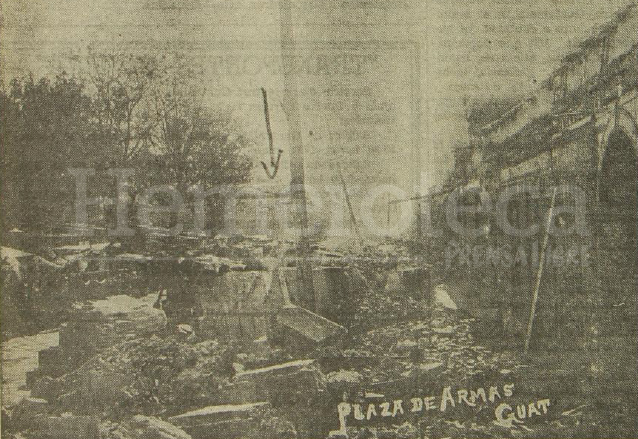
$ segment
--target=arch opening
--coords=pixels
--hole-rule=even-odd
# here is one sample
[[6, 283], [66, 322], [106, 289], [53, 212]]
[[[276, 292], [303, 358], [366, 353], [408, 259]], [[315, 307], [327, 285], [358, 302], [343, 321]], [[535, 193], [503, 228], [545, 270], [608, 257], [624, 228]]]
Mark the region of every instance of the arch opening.
[[621, 130], [617, 129], [610, 133], [599, 177], [600, 222], [599, 259], [600, 274], [606, 300], [619, 310], [624, 308], [632, 317], [633, 322], [636, 317], [638, 274], [638, 165], [635, 148], [631, 137]]
[[610, 209], [616, 213], [622, 212], [635, 214], [638, 201], [638, 165], [635, 151], [630, 137], [621, 130], [615, 130], [609, 137], [607, 147], [600, 172], [600, 200], [604, 208]]

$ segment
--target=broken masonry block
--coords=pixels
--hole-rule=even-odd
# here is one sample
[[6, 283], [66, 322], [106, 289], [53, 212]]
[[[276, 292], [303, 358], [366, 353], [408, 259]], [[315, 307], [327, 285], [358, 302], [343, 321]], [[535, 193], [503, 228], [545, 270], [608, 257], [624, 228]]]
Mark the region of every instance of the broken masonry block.
[[37, 434], [41, 434], [49, 439], [99, 439], [99, 421], [96, 417], [87, 416], [64, 415], [59, 417], [47, 417], [35, 418], [31, 424], [30, 430], [37, 432]]
[[280, 310], [276, 316], [276, 326], [277, 338], [284, 348], [294, 351], [306, 351], [315, 349], [318, 347], [328, 345], [338, 345], [343, 339], [347, 331], [344, 327], [314, 313], [306, 309], [295, 306], [289, 306]]
[[215, 437], [236, 438], [254, 437], [254, 433], [259, 430], [259, 415], [261, 411], [270, 407], [269, 402], [255, 402], [257, 403], [217, 405], [206, 407], [171, 417], [167, 420], [172, 424], [178, 426], [191, 435], [194, 439]]

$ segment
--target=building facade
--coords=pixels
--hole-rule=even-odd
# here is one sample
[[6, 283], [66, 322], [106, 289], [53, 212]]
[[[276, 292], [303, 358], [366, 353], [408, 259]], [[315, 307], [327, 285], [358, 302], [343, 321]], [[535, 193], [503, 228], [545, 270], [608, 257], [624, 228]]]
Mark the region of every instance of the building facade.
[[[535, 332], [553, 335], [559, 327], [567, 335], [582, 335], [585, 344], [592, 341], [591, 335], [609, 331], [610, 337], [635, 335], [638, 318], [636, 295], [637, 286], [636, 257], [638, 164], [638, 7], [633, 4], [616, 13], [610, 21], [563, 59], [559, 67], [531, 94], [488, 125], [470, 127], [470, 145], [456, 151], [456, 168], [446, 186], [428, 199], [427, 203], [434, 229], [444, 230], [442, 236], [425, 238], [429, 253], [445, 255], [444, 277], [453, 285], [460, 285], [456, 299], [468, 309], [499, 322], [508, 334], [523, 334], [527, 326], [533, 294], [539, 277], [539, 307], [536, 314]], [[456, 217], [462, 226], [479, 231], [469, 237], [450, 230], [450, 217]], [[447, 209], [452, 196], [454, 203], [474, 210]], [[548, 223], [550, 206], [554, 211]]]

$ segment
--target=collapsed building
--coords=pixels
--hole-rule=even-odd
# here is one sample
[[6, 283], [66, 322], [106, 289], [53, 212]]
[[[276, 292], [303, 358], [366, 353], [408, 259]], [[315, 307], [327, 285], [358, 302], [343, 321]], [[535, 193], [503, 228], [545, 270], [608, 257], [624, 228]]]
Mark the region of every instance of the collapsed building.
[[[447, 256], [445, 271], [453, 299], [465, 309], [485, 319], [495, 321], [518, 341], [523, 340], [530, 319], [534, 320], [532, 345], [564, 350], [585, 349], [595, 358], [593, 368], [615, 371], [614, 363], [629, 364], [635, 359], [638, 313], [636, 292], [638, 276], [637, 250], [638, 134], [638, 7], [633, 3], [617, 13], [614, 18], [564, 58], [557, 69], [532, 93], [490, 123], [470, 126], [470, 143], [455, 152], [455, 169], [446, 184], [433, 191], [421, 204], [430, 210], [433, 229], [443, 230], [442, 237], [425, 237], [426, 253]], [[450, 230], [446, 209], [450, 200], [462, 206], [456, 213], [460, 227], [479, 232], [469, 237]], [[539, 308], [529, 314], [537, 296]]]
[[[328, 314], [348, 298], [348, 291], [345, 287], [345, 275], [342, 283], [329, 283], [324, 269], [320, 268], [313, 270], [313, 281], [323, 283], [313, 289], [319, 298], [320, 306], [313, 306], [311, 310], [301, 305], [307, 305], [300, 296], [304, 291], [299, 271], [296, 267], [279, 268], [272, 272], [231, 272], [216, 278], [208, 290], [199, 292], [196, 299], [202, 308], [202, 316], [197, 319], [198, 333], [204, 337], [231, 340], [249, 345], [253, 342], [278, 340], [282, 344], [291, 348], [295, 346], [303, 350], [303, 346], [312, 349], [320, 344], [334, 341], [346, 331], [344, 327], [322, 316]], [[331, 302], [330, 298], [338, 298]]]
[[[455, 179], [428, 197], [435, 227], [446, 231], [440, 239], [426, 238], [424, 243], [434, 268], [451, 244], [455, 243], [444, 271], [453, 310], [457, 304], [485, 320], [498, 320], [505, 332], [522, 340], [542, 259], [546, 259], [535, 328], [535, 345], [559, 340], [555, 347], [565, 349], [565, 338], [590, 351], [607, 369], [617, 361], [635, 358], [636, 292], [636, 152], [638, 136], [638, 7], [629, 7], [567, 58], [536, 92], [487, 125], [473, 126], [471, 144], [456, 151]], [[78, 271], [66, 285], [67, 291], [100, 290], [103, 273], [121, 270], [127, 275], [118, 288], [134, 279], [155, 295], [139, 299], [123, 298], [125, 306], [112, 308], [102, 301], [75, 310], [72, 319], [60, 329], [60, 345], [39, 352], [39, 369], [28, 377], [36, 396], [47, 399], [28, 401], [40, 411], [53, 404], [78, 411], [96, 395], [101, 410], [112, 401], [135, 399], [119, 391], [122, 385], [135, 387], [126, 373], [96, 374], [90, 368], [121, 357], [112, 350], [74, 375], [73, 371], [97, 354], [124, 341], [157, 346], [163, 352], [165, 343], [150, 335], [178, 330], [181, 337], [216, 343], [217, 339], [250, 353], [261, 353], [279, 345], [301, 358], [325, 346], [339, 348], [355, 314], [357, 300], [365, 288], [355, 270], [340, 262], [309, 267], [299, 258], [274, 262], [272, 241], [232, 243], [203, 239], [205, 251], [186, 251], [179, 257], [166, 256], [166, 243], [148, 238], [144, 248], [154, 256], [120, 252], [87, 264], [85, 257], [73, 259], [78, 248], [58, 248]], [[264, 364], [234, 364], [235, 370], [214, 376], [197, 373], [196, 389], [206, 387], [208, 400], [200, 408], [162, 416], [194, 437], [261, 429], [259, 411], [284, 406], [294, 412], [302, 396], [318, 401], [328, 385], [315, 359], [269, 362]], [[384, 328], [383, 314], [376, 308], [373, 321], [375, 329], [354, 339], [365, 351], [331, 360], [336, 364], [327, 377], [352, 377], [354, 389], [364, 377], [352, 371], [358, 366], [379, 376], [359, 388], [397, 396], [440, 380], [440, 371], [453, 365], [462, 377], [487, 355], [482, 347], [466, 368], [435, 350], [452, 339], [459, 344], [466, 333], [439, 317], [437, 323], [409, 322], [407, 308], [397, 314], [410, 323]], [[466, 238], [446, 229], [446, 202], [454, 195], [469, 207], [487, 207], [488, 193], [494, 202], [499, 193], [513, 190], [507, 213], [511, 226], [520, 230], [539, 224], [538, 233], [525, 237], [511, 235], [486, 212], [464, 213], [457, 218], [466, 227], [487, 232]], [[555, 193], [554, 186], [573, 183], [585, 191], [587, 233], [550, 236], [551, 257], [544, 255], [545, 211], [574, 203], [573, 193]], [[429, 266], [395, 267], [383, 278], [383, 292], [397, 303], [409, 298], [429, 303], [432, 278]], [[38, 413], [52, 437], [92, 437], [97, 435], [97, 420], [87, 417], [68, 418]], [[474, 249], [515, 249], [510, 261], [502, 255], [477, 264]], [[556, 217], [556, 228], [569, 229], [576, 220], [567, 213]], [[77, 375], [81, 391], [65, 394], [59, 383], [71, 384]], [[238, 216], [249, 218], [254, 214], [254, 204], [248, 201]], [[132, 419], [117, 428], [133, 431], [144, 419]], [[627, 391], [635, 381], [619, 379], [614, 390]], [[569, 264], [566, 253], [575, 245], [580, 251]], [[80, 429], [72, 435], [61, 427], [72, 422]], [[274, 223], [272, 208], [263, 218]], [[251, 220], [245, 229], [262, 229]], [[470, 257], [459, 257], [469, 247]], [[151, 383], [154, 393], [161, 386]], [[18, 259], [33, 256], [19, 253]]]

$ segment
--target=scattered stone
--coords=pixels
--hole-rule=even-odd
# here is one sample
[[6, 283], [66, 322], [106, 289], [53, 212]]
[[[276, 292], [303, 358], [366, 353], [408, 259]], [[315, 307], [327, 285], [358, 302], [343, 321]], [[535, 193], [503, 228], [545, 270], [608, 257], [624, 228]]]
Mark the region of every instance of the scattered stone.
[[[107, 299], [75, 304], [70, 320], [61, 326], [59, 334], [59, 346], [42, 352], [41, 358], [43, 362], [41, 371], [44, 375], [49, 372], [55, 376], [60, 376], [78, 367], [89, 358], [101, 351], [136, 336], [145, 335], [163, 330], [166, 324], [166, 317], [163, 311], [152, 307], [156, 296], [152, 294], [143, 298], [137, 299], [126, 295], [112, 296]], [[54, 368], [49, 363], [57, 363], [58, 367]]]
[[239, 438], [252, 437], [255, 431], [259, 431], [259, 422], [258, 418], [260, 411], [269, 407], [269, 402], [259, 402], [247, 404], [211, 406], [179, 415], [169, 418], [169, 422], [182, 428], [194, 438]]
[[442, 369], [444, 365], [440, 362], [436, 362], [438, 363], [431, 363], [423, 364], [419, 365], [419, 370], [423, 372], [429, 372]]
[[450, 326], [446, 326], [448, 327], [440, 328], [432, 328], [432, 331], [437, 334], [442, 335], [449, 335], [454, 333], [455, 332], [454, 327]]
[[79, 416], [67, 414], [59, 417], [38, 417], [32, 420], [30, 424], [30, 430], [37, 433], [38, 436], [42, 436], [48, 439], [99, 439], [99, 422], [97, 418], [92, 416]]
[[402, 352], [407, 352], [411, 351], [416, 348], [418, 348], [418, 343], [412, 340], [402, 340], [397, 343], [396, 346], [397, 351]]
[[402, 439], [417, 438], [421, 436], [419, 433], [418, 428], [409, 422], [406, 422], [402, 424], [390, 427], [382, 427], [378, 429], [376, 437], [379, 439]]
[[331, 393], [335, 395], [340, 395], [344, 392], [350, 392], [354, 391], [360, 387], [363, 381], [363, 377], [360, 373], [353, 370], [341, 370], [328, 373], [326, 377], [327, 386]]
[[418, 349], [422, 351], [427, 349], [431, 347], [432, 345], [431, 338], [429, 337], [420, 337], [418, 340], [417, 345]]
[[210, 406], [178, 415], [169, 418], [169, 422], [179, 425], [187, 426], [192, 425], [196, 425], [203, 421], [210, 422], [214, 422], [237, 417], [246, 417], [254, 413], [257, 408], [264, 408], [270, 404], [267, 402], [259, 402], [255, 403], [240, 404], [230, 405], [232, 404]]
[[314, 360], [299, 360], [258, 369], [250, 370], [236, 374], [235, 381], [250, 381], [256, 384], [256, 395], [265, 397], [274, 406], [289, 405], [299, 403], [307, 403], [317, 397], [327, 389], [326, 379]]
[[244, 379], [262, 375], [273, 375], [284, 374], [300, 370], [305, 367], [315, 364], [315, 359], [310, 359], [306, 360], [298, 360], [252, 370], [247, 370], [236, 374], [235, 379]]
[[447, 286], [443, 284], [437, 285], [434, 289], [434, 304], [438, 305], [451, 310], [457, 310], [458, 308], [455, 302], [452, 300], [447, 291]]
[[178, 324], [177, 327], [177, 332], [185, 335], [189, 336], [194, 334], [194, 331], [191, 325], [187, 324]]
[[402, 291], [401, 277], [398, 271], [393, 270], [389, 273], [386, 281], [385, 290], [386, 294], [399, 295]]
[[257, 384], [254, 380], [245, 380], [243, 381], [237, 381], [223, 385], [218, 391], [217, 399], [220, 403], [231, 404], [239, 404], [259, 402], [263, 400], [266, 396], [264, 393], [259, 391]]
[[263, 420], [261, 421], [259, 431], [260, 437], [272, 439], [296, 439], [298, 436], [295, 425], [291, 422], [282, 418], [282, 417], [267, 413]]
[[29, 428], [34, 419], [47, 415], [51, 413], [51, 407], [46, 400], [42, 399], [29, 397], [24, 399], [14, 407], [11, 413], [11, 428], [16, 431], [21, 431]]
[[340, 370], [338, 371], [330, 372], [326, 377], [328, 383], [333, 383], [337, 382], [342, 383], [358, 384], [362, 381], [363, 377], [360, 373], [350, 370]]
[[163, 338], [153, 336], [126, 341], [104, 351], [85, 362], [80, 368], [55, 380], [45, 378], [39, 381], [34, 388], [33, 396], [45, 399], [64, 410], [76, 413], [121, 415], [133, 412], [154, 415], [178, 408], [187, 409], [194, 406], [203, 405], [214, 399], [220, 385], [232, 375], [230, 352], [227, 347], [215, 341], [191, 343], [174, 336]]
[[115, 426], [109, 425], [110, 423], [103, 424], [101, 427], [102, 432], [101, 439], [192, 439], [191, 436], [178, 427], [174, 425], [156, 418], [140, 415], [136, 415], [131, 419]]

